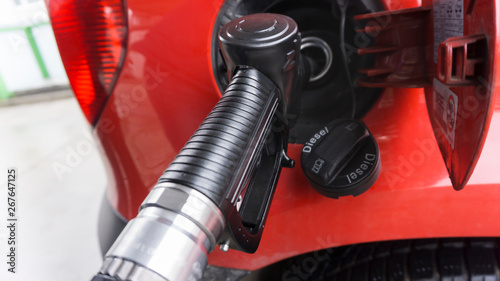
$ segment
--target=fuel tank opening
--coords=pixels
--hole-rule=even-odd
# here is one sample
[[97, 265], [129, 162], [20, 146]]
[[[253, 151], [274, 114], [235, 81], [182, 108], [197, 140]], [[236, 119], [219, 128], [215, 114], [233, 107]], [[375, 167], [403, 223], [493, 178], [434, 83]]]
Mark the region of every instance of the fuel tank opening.
[[358, 71], [373, 64], [374, 56], [360, 56], [356, 53], [358, 48], [368, 47], [373, 43], [369, 40], [360, 40], [357, 30], [362, 27], [363, 22], [353, 20], [355, 15], [383, 11], [383, 5], [377, 0], [350, 0], [345, 13], [345, 22], [342, 21], [343, 11], [336, 0], [324, 0], [307, 2], [295, 0], [290, 1], [270, 0], [243, 0], [241, 1], [226, 1], [221, 8], [213, 29], [212, 50], [212, 65], [215, 78], [221, 91], [228, 85], [228, 78], [227, 69], [219, 52], [217, 34], [222, 25], [238, 17], [249, 14], [266, 12], [286, 15], [293, 19], [301, 30], [302, 40], [301, 51], [310, 66], [311, 77], [304, 87], [298, 102], [300, 108], [298, 117], [290, 131], [289, 142], [303, 144], [320, 128], [335, 119], [348, 118], [360, 119], [369, 111], [381, 93], [382, 89], [360, 87], [357, 82], [362, 75]]
[[318, 37], [310, 36], [302, 39], [301, 50], [302, 52], [308, 60], [311, 68], [311, 72], [309, 82], [315, 82], [325, 77], [329, 70], [332, 66], [333, 60], [333, 53], [329, 45], [325, 41]]

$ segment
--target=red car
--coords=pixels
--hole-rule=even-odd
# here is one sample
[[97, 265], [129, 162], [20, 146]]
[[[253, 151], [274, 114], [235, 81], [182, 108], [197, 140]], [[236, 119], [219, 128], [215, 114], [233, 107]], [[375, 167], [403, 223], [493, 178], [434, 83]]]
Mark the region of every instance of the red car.
[[[500, 59], [500, 4], [492, 0], [319, 0], [315, 1], [279, 0], [204, 1], [200, 0], [143, 1], [100, 0], [96, 2], [65, 0], [48, 0], [49, 13], [61, 56], [74, 92], [102, 148], [110, 181], [103, 204], [100, 225], [101, 247], [105, 253], [127, 222], [137, 216], [141, 204], [169, 165], [179, 165], [174, 159], [238, 75], [227, 59], [228, 53], [221, 29], [226, 24], [243, 16], [259, 13], [283, 14], [293, 19], [300, 33], [302, 54], [308, 79], [295, 100], [297, 108], [289, 110], [282, 162], [291, 166], [290, 158], [297, 162], [296, 168], [282, 169], [270, 206], [264, 206], [259, 233], [253, 246], [248, 248], [222, 235], [215, 242], [222, 245], [208, 255], [208, 266], [202, 280], [238, 280], [249, 274], [264, 280], [366, 280], [475, 279], [500, 278], [498, 241], [492, 237], [500, 237], [500, 99], [497, 95]], [[307, 154], [331, 129], [336, 120], [362, 120], [377, 147], [376, 158], [351, 174], [339, 172], [346, 182], [363, 181], [356, 189], [331, 193], [310, 174], [327, 164], [315, 161], [307, 168]], [[342, 132], [336, 139], [344, 140], [333, 153], [341, 153], [345, 144], [354, 141]], [[279, 28], [280, 18], [274, 23], [261, 23], [265, 32]], [[368, 180], [363, 173], [367, 165], [377, 166]], [[246, 32], [243, 19], [234, 26]], [[231, 231], [232, 222], [223, 223], [226, 233]], [[200, 272], [184, 278], [202, 279]], [[138, 251], [153, 252], [158, 249], [143, 249], [137, 244]], [[167, 280], [160, 272], [153, 280]], [[239, 201], [236, 195], [232, 202], [236, 207]], [[173, 263], [166, 257], [164, 264]], [[230, 220], [223, 210], [222, 217]]]

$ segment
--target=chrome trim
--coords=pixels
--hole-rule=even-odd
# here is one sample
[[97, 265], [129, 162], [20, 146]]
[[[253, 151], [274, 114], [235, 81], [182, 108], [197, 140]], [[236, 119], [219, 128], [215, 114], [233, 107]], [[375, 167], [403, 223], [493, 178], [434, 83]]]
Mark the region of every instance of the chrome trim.
[[209, 250], [209, 252], [215, 249], [218, 237], [222, 234], [225, 226], [225, 219], [219, 208], [207, 197], [195, 189], [189, 188], [179, 184], [171, 183], [158, 183], [146, 198], [142, 204], [141, 208], [145, 208], [149, 205], [154, 205], [183, 215], [190, 219], [206, 232], [206, 234], [210, 239], [212, 247]]
[[170, 281], [163, 278], [156, 273], [130, 261], [124, 260], [120, 258], [106, 258], [104, 261], [103, 266], [100, 272], [102, 274], [108, 275], [119, 279], [120, 280], [137, 280], [160, 281]]
[[[154, 188], [145, 200], [137, 217], [130, 221], [115, 242], [106, 255], [106, 259], [101, 270], [101, 273], [122, 278], [124, 276], [132, 281], [155, 280], [179, 280], [200, 280], [204, 269], [207, 264], [207, 254], [215, 248], [217, 240], [221, 235], [225, 225], [221, 211], [213, 202], [198, 191], [177, 184], [167, 183], [161, 183]], [[156, 274], [158, 277], [148, 277]]]
[[309, 81], [314, 82], [319, 80], [325, 76], [331, 67], [333, 62], [333, 53], [329, 45], [322, 39], [318, 37], [313, 36], [309, 36], [302, 39], [301, 50], [308, 48], [314, 47], [320, 49], [323, 53], [325, 57], [325, 64], [322, 70], [316, 75], [311, 74]]

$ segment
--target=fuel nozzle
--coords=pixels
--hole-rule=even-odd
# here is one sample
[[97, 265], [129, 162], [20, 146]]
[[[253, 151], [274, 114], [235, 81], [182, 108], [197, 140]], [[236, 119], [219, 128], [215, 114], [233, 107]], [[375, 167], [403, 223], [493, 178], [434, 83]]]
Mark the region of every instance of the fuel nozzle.
[[[286, 156], [289, 122], [293, 122], [298, 114], [297, 92], [305, 76], [300, 53], [300, 34], [294, 21], [286, 16], [271, 14], [257, 14], [244, 17], [227, 23], [220, 31], [220, 48], [227, 65], [230, 82], [218, 103], [162, 175], [143, 203], [137, 216], [129, 222], [106, 255], [101, 270], [94, 281], [126, 280], [131, 281], [147, 281], [200, 280], [208, 261], [208, 254], [218, 245], [250, 253], [255, 252], [259, 244], [281, 168], [293, 166], [293, 161]], [[238, 208], [239, 198], [243, 198]]]
[[246, 66], [250, 66], [258, 70], [275, 82], [284, 97], [283, 104], [285, 108], [283, 111], [292, 125], [298, 117], [300, 110], [300, 92], [304, 84], [308, 81], [310, 76], [307, 61], [303, 60], [301, 53], [301, 35], [294, 20], [284, 15], [276, 14], [262, 13], [249, 15], [225, 25], [219, 32], [219, 45], [227, 67], [230, 81], [237, 69]]

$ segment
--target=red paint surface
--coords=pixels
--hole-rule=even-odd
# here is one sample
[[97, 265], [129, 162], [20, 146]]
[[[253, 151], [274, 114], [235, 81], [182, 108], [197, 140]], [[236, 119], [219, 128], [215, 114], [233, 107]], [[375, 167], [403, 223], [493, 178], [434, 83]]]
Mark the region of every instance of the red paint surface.
[[[212, 29], [220, 4], [215, 1], [176, 0], [178, 1], [127, 1], [129, 12], [129, 43], [127, 56], [117, 85], [99, 121], [97, 128], [111, 165], [116, 184], [108, 189], [108, 197], [120, 213], [129, 219], [135, 216], [142, 201], [171, 161], [219, 99], [220, 95], [214, 86], [209, 54]], [[110, 126], [102, 126], [105, 122]], [[110, 127], [105, 130], [101, 127]]]
[[[497, 100], [490, 131], [474, 175], [465, 191], [457, 192], [453, 190], [430, 124], [422, 89], [388, 89], [364, 120], [377, 140], [381, 151], [382, 171], [376, 184], [367, 193], [355, 198], [328, 199], [316, 193], [308, 184], [299, 166], [283, 170], [271, 208], [259, 250], [252, 255], [231, 251], [224, 253], [217, 250], [210, 255], [210, 264], [241, 269], [256, 269], [291, 256], [323, 248], [361, 242], [409, 238], [463, 236], [500, 236], [500, 224], [496, 223], [500, 214], [500, 160], [497, 156], [500, 142], [500, 101]], [[129, 42], [127, 58], [116, 88], [97, 126], [97, 131], [112, 169], [108, 195], [114, 207], [129, 220], [135, 215], [140, 204], [163, 171], [218, 100], [219, 94], [213, 82], [210, 60], [211, 30], [221, 2], [188, 0], [143, 2], [136, 0], [129, 0]], [[391, 8], [406, 8], [418, 6], [418, 1], [384, 1]], [[292, 158], [299, 161], [301, 146], [290, 145], [289, 152]]]

